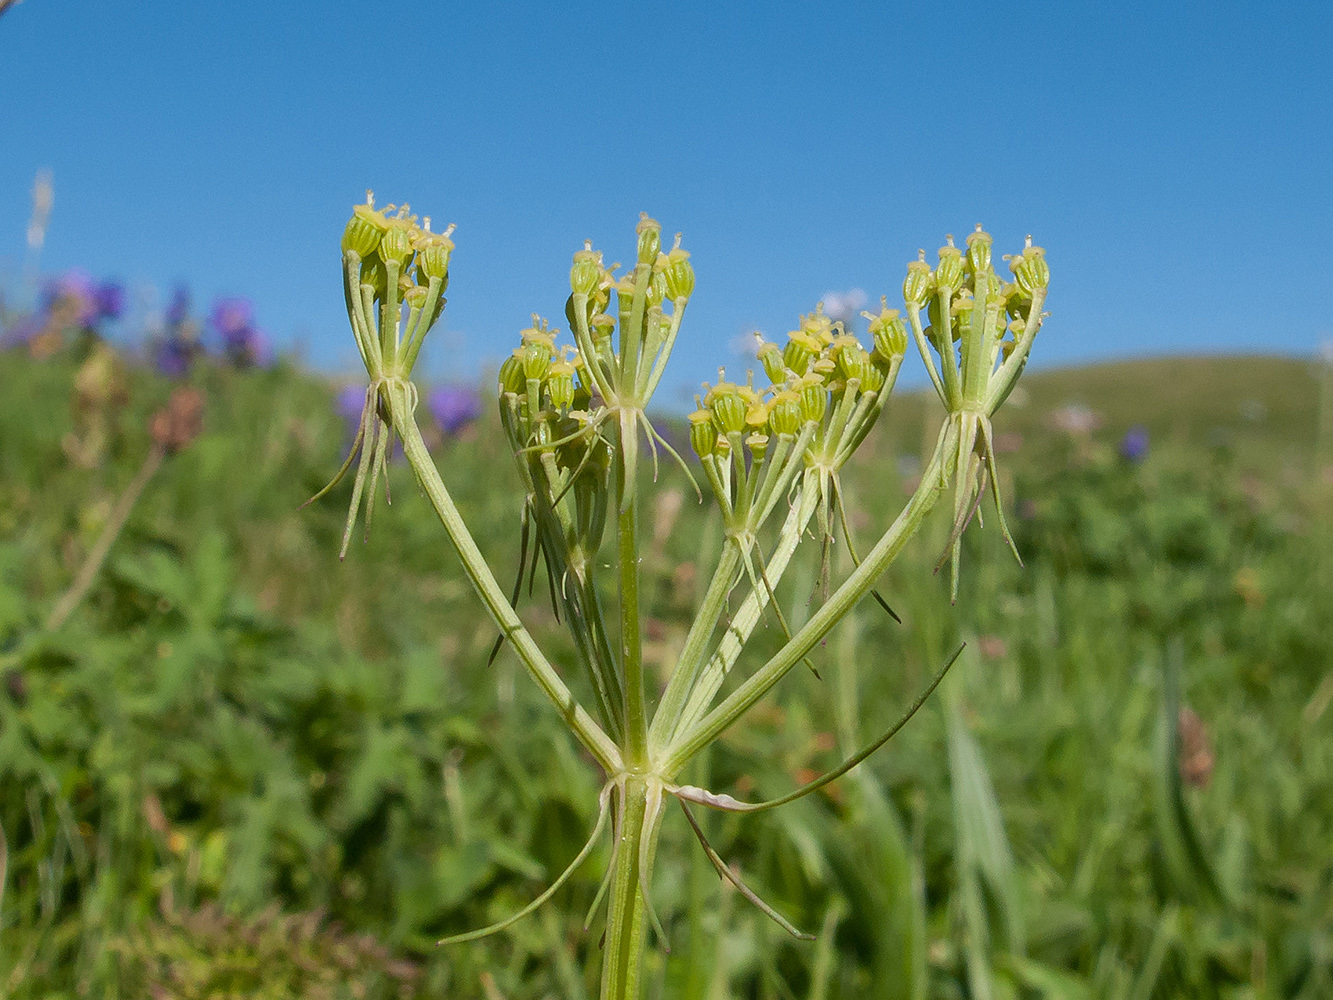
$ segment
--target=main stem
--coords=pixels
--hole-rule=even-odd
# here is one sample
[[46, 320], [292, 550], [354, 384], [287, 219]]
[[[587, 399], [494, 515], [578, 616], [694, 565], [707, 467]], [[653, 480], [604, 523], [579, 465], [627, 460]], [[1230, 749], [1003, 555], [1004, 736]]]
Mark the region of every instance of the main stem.
[[647, 944], [646, 903], [641, 887], [650, 880], [651, 872], [641, 874], [640, 865], [645, 840], [651, 841], [656, 823], [646, 824], [647, 782], [641, 775], [630, 775], [621, 786], [617, 805], [616, 844], [613, 879], [605, 939], [600, 998], [604, 1000], [637, 1000], [641, 996], [643, 955]]

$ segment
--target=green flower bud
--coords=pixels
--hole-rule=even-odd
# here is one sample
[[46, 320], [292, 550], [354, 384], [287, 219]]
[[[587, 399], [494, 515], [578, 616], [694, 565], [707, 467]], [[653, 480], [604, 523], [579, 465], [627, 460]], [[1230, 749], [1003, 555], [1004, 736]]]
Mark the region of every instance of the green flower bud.
[[864, 387], [867, 372], [870, 367], [870, 359], [868, 353], [858, 344], [854, 342], [838, 346], [836, 350], [837, 366], [844, 379], [848, 381], [855, 379]]
[[547, 375], [547, 389], [552, 405], [559, 409], [566, 409], [572, 404], [575, 393], [575, 366], [567, 361], [560, 361], [551, 365]]
[[943, 291], [948, 290], [951, 295], [963, 286], [964, 268], [961, 252], [953, 244], [953, 240], [951, 236], [947, 238], [947, 245], [939, 249], [939, 262], [935, 272], [935, 283], [938, 290]]
[[375, 298], [383, 298], [387, 291], [387, 270], [377, 252], [363, 258], [360, 271], [360, 283], [373, 286]]
[[1045, 250], [1040, 247], [1028, 245], [1023, 253], [1010, 261], [1010, 267], [1014, 274], [1017, 285], [1030, 297], [1037, 288], [1047, 288], [1049, 281], [1049, 267], [1045, 259]]
[[697, 455], [702, 458], [712, 454], [716, 446], [718, 439], [717, 429], [714, 425], [712, 413], [706, 409], [700, 409], [689, 414], [691, 446]]
[[550, 367], [553, 353], [549, 345], [540, 341], [535, 341], [526, 345], [522, 350], [522, 363], [524, 378], [530, 380], [539, 380], [543, 379]]
[[499, 392], [504, 393], [521, 393], [525, 391], [526, 383], [522, 360], [523, 349], [516, 349], [501, 365], [499, 371]]
[[782, 352], [775, 343], [760, 341], [760, 346], [758, 352], [758, 357], [770, 381], [774, 384], [779, 384], [786, 380], [786, 368]]
[[673, 301], [686, 300], [692, 295], [695, 282], [694, 271], [689, 261], [689, 253], [675, 246], [668, 254], [668, 262], [666, 270], [667, 294]]
[[744, 430], [748, 406], [737, 385], [727, 382], [720, 382], [717, 386], [712, 388], [705, 397], [705, 404], [711, 412], [715, 424], [719, 432], [723, 434]]
[[646, 301], [648, 307], [659, 306], [667, 295], [667, 283], [665, 273], [655, 269], [650, 279], [647, 290]]
[[799, 376], [806, 374], [811, 362], [822, 348], [817, 340], [802, 331], [792, 331], [789, 335], [789, 340], [783, 352], [783, 359], [785, 366]]
[[919, 309], [933, 294], [933, 276], [929, 266], [924, 259], [924, 251], [920, 260], [909, 262], [907, 275], [903, 287], [903, 296], [906, 303], [916, 305]]
[[594, 298], [601, 280], [602, 272], [599, 255], [591, 249], [591, 243], [587, 243], [584, 250], [575, 253], [570, 273], [570, 283], [573, 294]]
[[351, 217], [346, 225], [341, 244], [343, 251], [353, 251], [363, 258], [374, 252], [388, 226], [388, 221], [382, 212], [373, 208], [373, 192], [367, 191], [367, 200], [365, 204], [355, 206]]
[[645, 213], [641, 213], [641, 217], [636, 229], [638, 236], [638, 263], [650, 265], [654, 264], [661, 250], [661, 224], [652, 219]]
[[452, 225], [442, 234], [431, 233], [429, 229], [429, 219], [426, 219], [426, 229], [418, 232], [413, 242], [413, 248], [417, 253], [417, 273], [427, 279], [438, 278], [442, 283], [442, 288], [447, 287], [450, 258], [455, 245], [449, 237], [453, 230]]
[[870, 320], [869, 331], [873, 337], [876, 348], [884, 358], [889, 359], [903, 356], [906, 351], [908, 334], [906, 326], [901, 318], [898, 310], [886, 308], [886, 303], [877, 317], [867, 313], [863, 314]]
[[827, 397], [828, 391], [823, 379], [815, 375], [810, 375], [803, 378], [798, 385], [797, 393], [799, 398], [802, 418], [803, 422], [814, 421], [821, 422], [827, 409]]
[[397, 262], [401, 268], [412, 255], [413, 236], [411, 226], [405, 220], [391, 219], [389, 225], [382, 238], [378, 250], [380, 257], [386, 262]]
[[978, 224], [975, 231], [966, 238], [968, 267], [974, 275], [990, 269], [991, 263], [992, 237], [982, 229], [981, 224]]
[[769, 405], [769, 427], [775, 435], [798, 435], [802, 422], [802, 410], [798, 395], [791, 391], [783, 391], [774, 396]]
[[871, 363], [867, 368], [866, 373], [862, 380], [861, 387], [863, 392], [869, 392], [878, 393], [883, 387], [886, 381], [889, 368], [888, 360], [880, 360], [875, 356], [871, 356]]
[[746, 437], [745, 442], [751, 453], [756, 460], [763, 460], [769, 443], [769, 439], [767, 435], [761, 433], [755, 432]]

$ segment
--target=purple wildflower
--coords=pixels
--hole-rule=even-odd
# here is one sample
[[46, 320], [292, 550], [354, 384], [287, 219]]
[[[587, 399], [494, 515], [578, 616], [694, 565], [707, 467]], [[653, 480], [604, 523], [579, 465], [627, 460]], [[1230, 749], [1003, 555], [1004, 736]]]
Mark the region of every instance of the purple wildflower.
[[238, 367], [247, 367], [266, 364], [271, 358], [271, 350], [266, 336], [255, 326], [253, 305], [249, 299], [234, 297], [215, 300], [209, 323], [221, 339], [223, 353], [232, 364]]
[[103, 281], [96, 286], [92, 293], [94, 311], [93, 322], [118, 319], [124, 314], [126, 303], [126, 293], [123, 285], [114, 281]]
[[1122, 458], [1132, 464], [1140, 464], [1147, 456], [1149, 449], [1149, 435], [1147, 429], [1141, 425], [1134, 425], [1126, 433], [1119, 444], [1119, 451]]
[[225, 340], [239, 335], [253, 326], [254, 316], [253, 306], [249, 299], [238, 297], [229, 297], [215, 300], [209, 321], [216, 332]]
[[335, 399], [334, 409], [336, 413], [354, 429], [359, 424], [366, 397], [366, 387], [355, 384], [349, 384], [339, 391]]
[[153, 361], [155, 366], [161, 374], [174, 378], [182, 377], [187, 373], [198, 351], [198, 344], [180, 336], [171, 336], [160, 341], [154, 348]]
[[428, 409], [446, 435], [455, 435], [478, 418], [481, 411], [480, 398], [475, 390], [458, 386], [436, 388], [429, 396], [427, 401]]

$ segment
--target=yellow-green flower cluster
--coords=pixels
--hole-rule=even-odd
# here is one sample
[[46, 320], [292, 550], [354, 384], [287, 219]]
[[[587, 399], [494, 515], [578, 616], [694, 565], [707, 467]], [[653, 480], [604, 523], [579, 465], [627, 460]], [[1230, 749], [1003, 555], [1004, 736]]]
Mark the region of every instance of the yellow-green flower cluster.
[[[408, 378], [426, 335], [442, 313], [453, 246], [451, 226], [441, 233], [432, 232], [429, 216], [419, 221], [406, 205], [375, 208], [373, 193], [368, 191], [365, 203], [354, 207], [341, 241], [346, 302], [360, 352], [372, 381], [388, 378]], [[409, 308], [406, 330], [400, 329], [402, 304]]]
[[[868, 315], [873, 343], [869, 350], [840, 323], [824, 314], [822, 306], [802, 318], [798, 329], [789, 332], [785, 346], [760, 340], [757, 355], [770, 384], [765, 389], [755, 389], [752, 375], [744, 385], [722, 380], [716, 385], [704, 384], [705, 394], [690, 419], [692, 447], [703, 463], [724, 510], [749, 524], [750, 531], [763, 522], [798, 471], [808, 464], [836, 472], [857, 447], [881, 412], [904, 355], [907, 331], [896, 310], [882, 309], [878, 315]], [[758, 471], [767, 465], [770, 470], [761, 478]]]
[[[948, 412], [958, 444], [947, 465], [947, 477], [954, 485], [954, 529], [951, 542], [953, 591], [956, 597], [961, 536], [987, 484], [996, 504], [1001, 531], [1013, 547], [1003, 513], [990, 418], [1013, 389], [1041, 323], [1050, 274], [1044, 251], [1028, 238], [1022, 252], [1006, 259], [1012, 281], [997, 276], [992, 259], [992, 238], [979, 224], [960, 250], [951, 236], [939, 250], [936, 268], [929, 268], [924, 255], [909, 264], [903, 291], [911, 331], [933, 383]], [[928, 325], [922, 324], [923, 307]]]

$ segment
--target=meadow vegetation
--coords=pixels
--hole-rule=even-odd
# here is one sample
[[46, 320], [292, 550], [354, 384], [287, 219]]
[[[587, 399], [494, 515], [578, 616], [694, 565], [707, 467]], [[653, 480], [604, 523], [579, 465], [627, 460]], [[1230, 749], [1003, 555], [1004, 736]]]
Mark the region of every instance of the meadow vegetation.
[[[690, 782], [750, 799], [777, 797], [831, 766], [902, 712], [961, 640], [969, 645], [939, 693], [885, 750], [821, 793], [759, 818], [697, 813], [718, 853], [815, 942], [794, 941], [718, 880], [677, 812], [663, 825], [653, 895], [672, 953], [649, 952], [646, 995], [711, 1000], [727, 997], [1319, 998], [1333, 995], [1333, 459], [1316, 451], [1318, 370], [1297, 360], [1172, 359], [1027, 375], [995, 426], [1021, 569], [995, 532], [966, 535], [959, 601], [950, 605], [948, 572], [932, 573], [949, 539], [949, 512], [937, 512], [879, 585], [902, 625], [868, 599], [777, 690], [777, 697], [690, 764]], [[596, 816], [596, 773], [508, 649], [487, 666], [495, 635], [405, 465], [388, 466], [395, 504], [378, 510], [374, 535], [338, 563], [345, 507], [301, 504], [323, 486], [351, 440], [332, 385], [284, 361], [268, 367], [197, 361], [172, 379], [81, 344], [37, 360], [21, 345], [0, 354], [0, 797], [8, 864], [0, 910], [0, 993], [12, 997], [430, 996], [527, 998], [596, 996], [588, 970], [601, 930], [582, 927], [608, 859], [604, 844], [541, 911], [502, 935], [440, 949], [437, 939], [500, 919], [531, 900], [579, 851]], [[642, 519], [643, 658], [651, 689], [663, 687], [724, 534], [719, 517], [668, 463]], [[523, 486], [498, 455], [511, 450], [491, 409], [472, 425], [434, 433], [434, 460], [492, 566], [516, 565]], [[851, 527], [871, 540], [901, 507], [933, 445], [941, 413], [932, 395], [895, 397], [845, 473]], [[152, 416], [185, 383], [204, 400], [202, 434], [167, 448], [85, 596], [52, 628], [51, 616], [155, 445]], [[800, 552], [776, 592], [793, 629], [810, 617], [820, 552]], [[539, 576], [521, 614], [557, 664], [574, 658]], [[91, 356], [122, 389], [88, 400]], [[755, 661], [782, 644], [772, 622], [757, 631]]]

